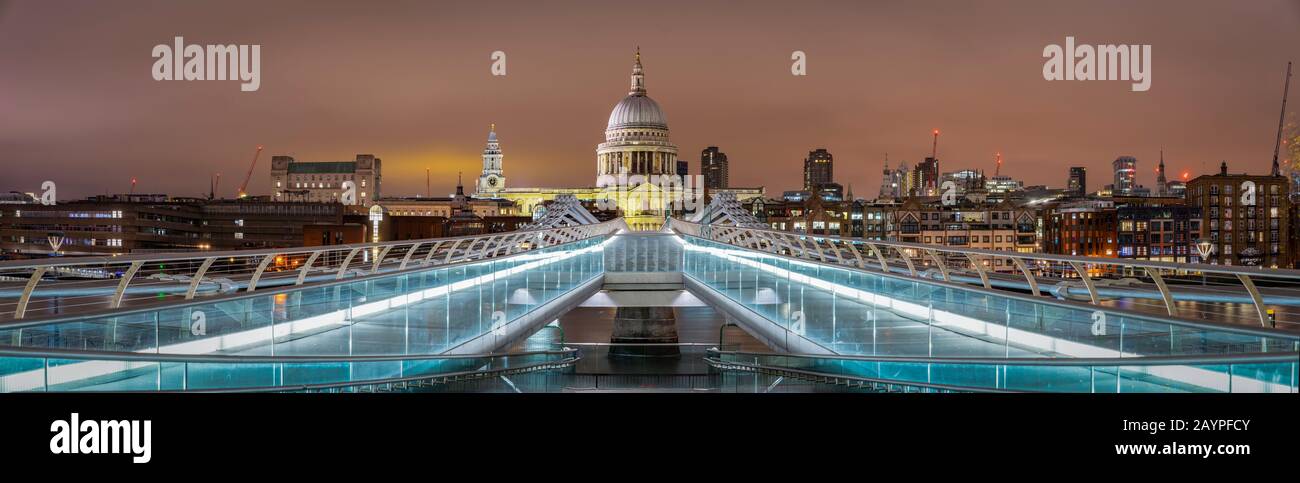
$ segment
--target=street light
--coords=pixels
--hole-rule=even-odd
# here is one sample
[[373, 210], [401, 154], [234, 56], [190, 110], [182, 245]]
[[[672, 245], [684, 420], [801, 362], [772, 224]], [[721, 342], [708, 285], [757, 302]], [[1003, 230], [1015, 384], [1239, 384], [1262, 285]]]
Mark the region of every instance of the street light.
[[[1196, 249], [1201, 259], [1201, 263], [1208, 263], [1208, 257], [1214, 252], [1214, 244], [1209, 239], [1201, 238], [1196, 243]], [[1202, 271], [1203, 282], [1203, 286], [1206, 285], [1206, 276], [1204, 271]]]
[[1213, 252], [1214, 246], [1210, 239], [1202, 238], [1196, 241], [1196, 248], [1201, 258], [1201, 263], [1208, 263], [1208, 258]]
[[380, 241], [379, 231], [379, 227], [384, 217], [384, 210], [380, 205], [376, 204], [369, 209], [369, 219], [372, 223], [372, 242], [376, 242]]
[[[380, 225], [384, 218], [384, 209], [378, 203], [371, 206], [368, 213], [371, 224], [371, 243], [377, 243], [380, 241]], [[372, 257], [379, 257], [379, 247], [376, 246], [371, 249]], [[371, 256], [366, 256], [363, 261], [369, 262]]]

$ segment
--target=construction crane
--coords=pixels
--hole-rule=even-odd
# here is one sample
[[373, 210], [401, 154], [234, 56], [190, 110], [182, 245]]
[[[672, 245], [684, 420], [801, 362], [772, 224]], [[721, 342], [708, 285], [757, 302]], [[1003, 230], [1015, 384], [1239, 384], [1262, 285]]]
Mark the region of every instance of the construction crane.
[[247, 195], [246, 189], [253, 173], [258, 160], [263, 149], [263, 145], [258, 145], [248, 171], [245, 178], [238, 191], [238, 198], [245, 198]]
[[215, 173], [215, 179], [210, 179], [210, 191], [208, 195], [208, 199], [210, 200], [215, 198], [215, 194], [219, 187], [221, 173]]
[[1277, 135], [1275, 143], [1275, 148], [1272, 165], [1272, 176], [1280, 176], [1279, 157], [1280, 147], [1282, 143], [1284, 120], [1285, 120], [1287, 99], [1289, 92], [1289, 87], [1291, 76], [1291, 69], [1292, 63], [1288, 61], [1286, 76], [1284, 82], [1284, 94], [1282, 100], [1282, 106]]

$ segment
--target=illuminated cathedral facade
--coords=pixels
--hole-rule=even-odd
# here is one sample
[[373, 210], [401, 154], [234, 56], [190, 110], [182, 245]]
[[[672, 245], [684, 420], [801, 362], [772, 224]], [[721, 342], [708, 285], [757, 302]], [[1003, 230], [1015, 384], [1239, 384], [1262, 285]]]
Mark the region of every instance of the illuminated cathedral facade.
[[[643, 65], [638, 48], [633, 66], [629, 92], [612, 108], [605, 132], [605, 141], [596, 146], [596, 174], [594, 186], [573, 188], [505, 188], [501, 149], [494, 127], [489, 134], [488, 143], [483, 155], [483, 171], [474, 196], [478, 198], [493, 198], [510, 200], [518, 205], [522, 214], [534, 214], [539, 206], [559, 195], [570, 194], [583, 201], [618, 209], [633, 230], [654, 230], [662, 226], [666, 217], [679, 212], [682, 206], [690, 207], [695, 205], [676, 201], [703, 194], [703, 187], [676, 177], [678, 147], [672, 143], [666, 117], [658, 103], [648, 96]], [[741, 200], [763, 196], [763, 189], [729, 189]]]

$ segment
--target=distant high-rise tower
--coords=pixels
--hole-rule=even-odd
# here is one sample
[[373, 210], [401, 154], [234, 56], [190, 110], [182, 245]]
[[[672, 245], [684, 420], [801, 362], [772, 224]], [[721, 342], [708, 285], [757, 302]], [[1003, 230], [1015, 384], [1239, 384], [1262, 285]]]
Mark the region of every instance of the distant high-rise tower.
[[709, 146], [701, 152], [701, 173], [704, 177], [704, 187], [710, 189], [729, 188], [729, 172], [727, 156], [715, 146]]
[[1086, 167], [1076, 167], [1069, 168], [1069, 178], [1067, 184], [1067, 189], [1075, 196], [1083, 196], [1087, 194], [1087, 171]]
[[502, 168], [503, 155], [495, 131], [495, 125], [492, 124], [482, 156], [483, 168], [477, 183], [476, 194], [490, 195], [501, 191], [505, 188], [505, 178]]
[[689, 164], [687, 160], [680, 159], [675, 162], [677, 163], [676, 170], [676, 174], [684, 183], [687, 176], [689, 176]]
[[927, 157], [914, 168], [913, 179], [913, 194], [917, 196], [933, 196], [938, 193], [939, 181], [939, 161], [933, 157]]
[[897, 190], [897, 198], [904, 198], [913, 194], [915, 187], [915, 178], [913, 170], [906, 161], [901, 161], [895, 171], [899, 182]]
[[932, 154], [916, 166], [914, 174], [912, 194], [918, 196], [933, 196], [938, 194], [940, 173], [939, 166], [939, 161], [937, 157], [937, 141], [940, 133], [937, 128], [933, 131]]
[[1157, 172], [1156, 189], [1156, 196], [1168, 196], [1168, 184], [1166, 178], [1165, 164], [1163, 158], [1163, 149], [1160, 152], [1160, 160]]
[[803, 174], [805, 191], [816, 191], [819, 185], [833, 183], [833, 156], [824, 148], [819, 148], [809, 152], [808, 156], [804, 161], [804, 167]]
[[1114, 179], [1114, 183], [1112, 187], [1112, 196], [1128, 196], [1133, 194], [1136, 187], [1136, 181], [1137, 159], [1131, 156], [1122, 156], [1113, 161]]

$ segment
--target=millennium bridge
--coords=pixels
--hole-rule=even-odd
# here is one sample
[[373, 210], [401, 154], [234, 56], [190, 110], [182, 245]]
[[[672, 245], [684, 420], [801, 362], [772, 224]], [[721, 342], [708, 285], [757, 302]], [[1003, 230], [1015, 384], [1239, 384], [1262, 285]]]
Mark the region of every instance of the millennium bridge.
[[[1017, 253], [770, 231], [724, 194], [690, 218], [669, 218], [658, 231], [631, 231], [622, 219], [600, 222], [571, 198], [561, 198], [535, 223], [519, 231], [465, 237], [282, 249], [165, 253], [103, 257], [54, 257], [0, 262], [0, 392], [59, 391], [262, 392], [455, 391], [547, 392], [622, 391], [787, 392], [1296, 392], [1300, 347], [1300, 271]], [[612, 336], [602, 341], [568, 341], [560, 320], [581, 306], [614, 309], [614, 319], [600, 321]], [[673, 307], [699, 307], [722, 321], [706, 340], [681, 341]]]

